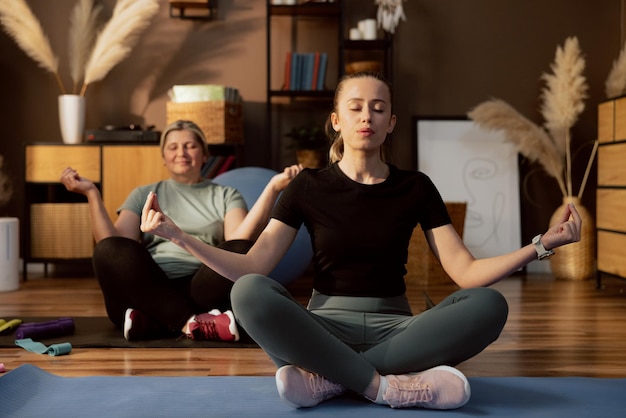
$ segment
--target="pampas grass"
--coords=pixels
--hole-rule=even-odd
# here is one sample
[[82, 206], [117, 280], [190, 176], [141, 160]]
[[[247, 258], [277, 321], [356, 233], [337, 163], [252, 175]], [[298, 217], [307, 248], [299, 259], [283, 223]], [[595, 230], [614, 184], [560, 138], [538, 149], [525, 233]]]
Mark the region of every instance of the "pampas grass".
[[551, 133], [553, 139], [565, 153], [566, 165], [567, 195], [572, 197], [571, 166], [571, 140], [570, 131], [585, 107], [584, 101], [588, 88], [584, 75], [585, 61], [583, 57], [576, 37], [571, 37], [566, 39], [564, 47], [557, 47], [555, 60], [551, 67], [553, 74], [543, 74], [542, 79], [547, 83], [542, 94], [543, 103], [541, 110], [545, 120], [545, 126]]
[[79, 0], [76, 4], [72, 12], [70, 19], [69, 42], [69, 55], [70, 73], [73, 83], [72, 93], [77, 93], [78, 87], [83, 80], [85, 70], [85, 66], [91, 50], [94, 44], [98, 30], [98, 21], [102, 6], [94, 4], [93, 0]]
[[[70, 19], [69, 43], [70, 71], [74, 86], [72, 90], [74, 93], [82, 80], [80, 95], [84, 96], [87, 86], [104, 78], [112, 68], [129, 55], [139, 36], [159, 10], [159, 0], [117, 0], [112, 17], [98, 35], [98, 17], [102, 9], [101, 5], [95, 5], [93, 0], [79, 0], [72, 12]], [[0, 0], [0, 22], [6, 31], [24, 51], [30, 57], [38, 63], [41, 67], [54, 74], [62, 94], [67, 93], [58, 72], [58, 61], [40, 24], [24, 0]]]
[[467, 114], [470, 118], [486, 129], [506, 132], [505, 140], [513, 144], [519, 152], [532, 162], [539, 162], [547, 173], [556, 179], [563, 194], [567, 194], [562, 175], [564, 167], [561, 152], [545, 130], [529, 120], [504, 101], [497, 99], [492, 99], [478, 105]]
[[[580, 50], [577, 38], [571, 37], [566, 40], [563, 48], [557, 47], [555, 60], [551, 67], [553, 73], [541, 75], [546, 84], [541, 95], [542, 103], [541, 112], [545, 120], [544, 127], [539, 126], [527, 119], [502, 100], [495, 99], [481, 103], [469, 112], [468, 116], [478, 124], [486, 129], [504, 131], [506, 140], [514, 144], [519, 152], [530, 160], [540, 162], [546, 173], [555, 178], [564, 196], [573, 196], [571, 169], [572, 160], [570, 131], [585, 107], [584, 102], [587, 96], [588, 87], [584, 75], [585, 62]], [[586, 168], [584, 178], [578, 193], [578, 197], [582, 196], [588, 176], [597, 148], [595, 144]]]
[[626, 92], [626, 43], [625, 43], [618, 57], [614, 62], [610, 72], [605, 83], [605, 92], [607, 99], [612, 99], [625, 94]]
[[29, 7], [24, 0], [0, 0], [0, 20], [5, 30], [15, 41], [25, 53], [41, 67], [53, 74], [63, 95], [66, 92], [58, 73], [58, 59], [51, 48], [49, 40], [45, 34], [38, 19], [34, 15]]
[[159, 9], [159, 0], [118, 0], [114, 9], [112, 17], [97, 38], [93, 51], [86, 65], [84, 80], [80, 95], [84, 95], [89, 84], [103, 79], [113, 67], [129, 55], [139, 36], [148, 25]]

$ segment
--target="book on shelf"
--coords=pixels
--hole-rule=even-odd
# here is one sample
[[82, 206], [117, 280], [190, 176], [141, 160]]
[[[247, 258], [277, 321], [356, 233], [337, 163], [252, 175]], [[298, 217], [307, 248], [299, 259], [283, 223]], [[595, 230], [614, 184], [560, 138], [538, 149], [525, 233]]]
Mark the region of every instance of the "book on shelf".
[[292, 54], [291, 52], [287, 52], [286, 56], [285, 65], [285, 69], [284, 76], [285, 74], [285, 79], [283, 87], [283, 90], [290, 90], [291, 76]]
[[211, 155], [204, 164], [201, 170], [201, 176], [204, 178], [211, 178], [211, 174], [214, 173], [219, 162], [221, 156], [217, 156]]
[[318, 90], [317, 86], [318, 84], [319, 73], [320, 55], [322, 55], [318, 52], [316, 52], [314, 56], [313, 72], [313, 76], [311, 84], [311, 89], [314, 90]]
[[208, 158], [206, 163], [202, 166], [201, 174], [203, 178], [211, 179], [224, 172], [232, 168], [236, 160], [236, 155], [213, 155]]
[[224, 160], [213, 177], [215, 177], [229, 170], [233, 165], [236, 159], [235, 155], [227, 155]]
[[318, 69], [317, 90], [324, 90], [325, 88], [325, 80], [327, 64], [327, 59], [328, 57], [326, 53], [322, 53], [320, 56], [319, 68]]
[[313, 72], [314, 74], [314, 53], [305, 53], [302, 58], [303, 62], [303, 67], [301, 85], [301, 90], [313, 90], [312, 85], [312, 81], [314, 77]]
[[323, 90], [325, 82], [326, 69], [327, 63], [327, 54], [318, 52], [303, 53], [287, 52], [285, 62], [285, 72], [283, 89], [293, 91], [308, 91]]

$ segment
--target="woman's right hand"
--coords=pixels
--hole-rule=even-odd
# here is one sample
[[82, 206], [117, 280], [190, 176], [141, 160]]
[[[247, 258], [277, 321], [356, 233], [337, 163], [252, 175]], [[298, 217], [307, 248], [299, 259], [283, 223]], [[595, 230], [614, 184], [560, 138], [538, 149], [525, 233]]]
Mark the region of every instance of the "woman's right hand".
[[97, 189], [94, 183], [88, 179], [80, 176], [77, 171], [70, 167], [64, 169], [60, 178], [60, 182], [65, 186], [67, 190], [73, 192], [82, 194], [87, 195], [89, 191]]
[[147, 199], [142, 210], [140, 228], [142, 232], [160, 236], [170, 240], [178, 235], [182, 232], [178, 226], [168, 217], [164, 214], [159, 205], [157, 195], [153, 192], [149, 192]]

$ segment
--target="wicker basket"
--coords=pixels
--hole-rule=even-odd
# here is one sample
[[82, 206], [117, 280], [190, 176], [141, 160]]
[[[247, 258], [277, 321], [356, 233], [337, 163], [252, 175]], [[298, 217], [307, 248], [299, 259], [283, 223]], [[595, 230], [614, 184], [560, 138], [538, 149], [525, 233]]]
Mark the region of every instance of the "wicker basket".
[[204, 102], [195, 102], [185, 103], [167, 102], [166, 108], [167, 114], [167, 124], [180, 120], [189, 120], [194, 122], [203, 130], [208, 144], [235, 143], [243, 143], [243, 120], [242, 107], [241, 103], [237, 103], [221, 101], [206, 101]]
[[559, 221], [567, 204], [574, 203], [582, 219], [582, 224], [581, 237], [580, 241], [560, 247], [555, 250], [555, 255], [549, 259], [552, 273], [556, 279], [577, 281], [590, 279], [596, 276], [596, 231], [593, 218], [587, 209], [582, 205], [580, 200], [576, 197], [564, 197], [562, 205], [558, 207], [550, 219], [550, 225], [553, 225]]
[[[407, 272], [405, 279], [407, 285], [416, 284], [430, 284], [453, 283], [449, 276], [444, 271], [439, 262], [433, 254], [426, 240], [423, 231], [419, 225], [414, 230], [410, 241], [408, 258], [406, 266]], [[446, 202], [446, 207], [451, 218], [453, 226], [462, 239], [463, 235], [467, 203], [463, 202]]]
[[354, 61], [356, 62], [346, 63], [345, 68], [347, 74], [351, 74], [361, 72], [381, 72], [381, 66], [380, 62], [376, 61]]
[[42, 203], [31, 205], [31, 235], [30, 239], [31, 257], [36, 258], [66, 259], [83, 258], [92, 258], [94, 243], [90, 221], [89, 207], [87, 203]]

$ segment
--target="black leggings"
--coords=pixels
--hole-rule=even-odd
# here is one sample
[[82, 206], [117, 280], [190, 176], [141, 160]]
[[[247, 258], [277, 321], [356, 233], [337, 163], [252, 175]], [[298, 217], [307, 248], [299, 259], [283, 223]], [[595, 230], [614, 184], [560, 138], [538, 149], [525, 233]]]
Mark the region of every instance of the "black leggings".
[[[232, 290], [232, 302], [236, 318], [254, 340], [267, 352], [278, 367], [287, 364], [293, 364], [319, 374], [360, 394], [364, 392], [376, 371], [383, 375], [422, 371], [440, 365], [453, 366], [474, 356], [498, 338], [508, 316], [508, 306], [504, 296], [490, 288], [463, 289], [453, 293], [433, 308], [415, 316], [405, 310], [406, 301], [401, 298], [383, 298], [331, 297], [314, 294], [309, 305], [316, 305], [315, 311], [308, 310], [295, 300], [281, 284], [265, 276], [249, 274], [237, 280]], [[396, 304], [398, 311], [389, 310], [390, 304]]]
[[[136, 309], [161, 323], [174, 332], [179, 332], [192, 315], [208, 311], [215, 308], [222, 310], [230, 309], [230, 291], [234, 283], [203, 265], [193, 275], [185, 278], [169, 279], [144, 246], [138, 242], [124, 237], [109, 237], [99, 242], [95, 248], [93, 258], [93, 267], [103, 295], [108, 317], [119, 328], [123, 327], [125, 313], [128, 308]], [[237, 253], [246, 253], [253, 243], [245, 240], [226, 241], [218, 247]]]

